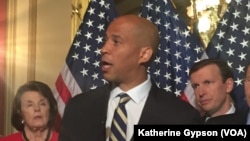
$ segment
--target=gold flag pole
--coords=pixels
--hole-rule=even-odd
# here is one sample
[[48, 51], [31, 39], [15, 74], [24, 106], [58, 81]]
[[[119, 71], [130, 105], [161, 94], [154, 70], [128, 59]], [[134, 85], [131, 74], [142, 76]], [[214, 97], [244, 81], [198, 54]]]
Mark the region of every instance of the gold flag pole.
[[71, 40], [73, 41], [74, 38], [80, 24], [82, 20], [83, 16], [85, 13], [89, 3], [89, 0], [72, 0], [72, 7], [71, 22], [72, 23], [71, 26]]
[[196, 7], [196, 0], [191, 0], [192, 2], [193, 16], [193, 18], [191, 20], [191, 25], [190, 23], [191, 27], [191, 32], [192, 32], [198, 36], [200, 38], [203, 45], [205, 48], [205, 44], [204, 41], [199, 32], [198, 25], [199, 20], [198, 15], [198, 13]]
[[193, 10], [193, 17], [192, 21], [193, 19], [191, 26], [192, 24], [192, 32], [193, 32], [198, 35], [199, 35], [199, 31], [197, 26], [198, 22], [198, 19], [196, 5], [196, 0], [192, 0]]

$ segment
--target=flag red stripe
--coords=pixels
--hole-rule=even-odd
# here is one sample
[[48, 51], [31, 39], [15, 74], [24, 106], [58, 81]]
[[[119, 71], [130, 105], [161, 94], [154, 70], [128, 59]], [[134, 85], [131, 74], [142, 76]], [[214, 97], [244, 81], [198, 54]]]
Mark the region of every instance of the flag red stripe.
[[65, 105], [68, 101], [69, 100], [77, 94], [81, 93], [81, 90], [71, 73], [67, 65], [65, 65], [59, 75], [55, 83], [56, 88], [54, 92], [54, 97], [56, 98], [58, 105], [58, 109], [61, 116], [63, 115], [64, 111]]
[[61, 98], [64, 102], [64, 103], [68, 103], [67, 102], [71, 97], [70, 91], [69, 90], [65, 84], [64, 82], [61, 74], [60, 73], [56, 81], [56, 85], [55, 83], [56, 87], [57, 91], [58, 91]]
[[188, 97], [187, 99], [185, 92], [184, 94], [184, 92], [182, 93], [181, 94], [180, 98], [184, 101], [189, 103]]

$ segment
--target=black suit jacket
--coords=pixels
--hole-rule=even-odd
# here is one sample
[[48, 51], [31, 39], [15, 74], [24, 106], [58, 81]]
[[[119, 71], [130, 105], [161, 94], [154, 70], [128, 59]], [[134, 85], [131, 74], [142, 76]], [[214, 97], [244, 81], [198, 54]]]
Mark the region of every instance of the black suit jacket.
[[[62, 122], [61, 128], [59, 136], [59, 141], [105, 141], [106, 135], [106, 126], [105, 128], [106, 121], [107, 109], [109, 97], [111, 88], [108, 84], [104, 86], [96, 89], [76, 96], [71, 99], [66, 106], [63, 117]], [[151, 88], [150, 92], [144, 107], [138, 124], [202, 124], [202, 121], [198, 111], [189, 104], [181, 100], [171, 93], [167, 93], [164, 89], [159, 89], [154, 83]]]
[[206, 117], [205, 116], [202, 118], [205, 124], [208, 125], [213, 125], [211, 124], [218, 125], [245, 125], [247, 120], [247, 112], [244, 111], [237, 108], [236, 109], [235, 113], [223, 115], [215, 117], [210, 118], [206, 121], [205, 122]]

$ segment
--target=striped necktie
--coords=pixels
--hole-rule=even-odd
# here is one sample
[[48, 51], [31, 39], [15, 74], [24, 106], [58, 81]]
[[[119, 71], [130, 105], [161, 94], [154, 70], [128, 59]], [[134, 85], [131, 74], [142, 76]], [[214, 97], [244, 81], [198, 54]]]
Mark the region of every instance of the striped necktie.
[[119, 103], [114, 113], [113, 122], [112, 120], [111, 130], [110, 141], [124, 141], [126, 140], [127, 122], [127, 113], [125, 108], [125, 104], [130, 100], [130, 97], [125, 93], [123, 93], [119, 95], [120, 98]]

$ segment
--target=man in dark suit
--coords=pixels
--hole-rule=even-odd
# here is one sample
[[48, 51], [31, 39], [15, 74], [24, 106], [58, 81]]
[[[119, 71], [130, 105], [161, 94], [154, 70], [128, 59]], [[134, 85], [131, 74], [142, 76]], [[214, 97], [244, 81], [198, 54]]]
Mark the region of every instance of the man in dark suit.
[[205, 124], [245, 124], [246, 116], [246, 112], [242, 111], [235, 106], [230, 94], [234, 86], [233, 73], [231, 69], [225, 61], [217, 59], [204, 59], [194, 64], [190, 69], [189, 75], [192, 87], [193, 87], [196, 100], [197, 103], [205, 114], [203, 118]]
[[102, 56], [102, 69], [104, 77], [109, 83], [109, 84], [76, 96], [71, 99], [66, 106], [64, 113], [59, 137], [59, 141], [102, 141], [107, 140], [111, 135], [111, 128], [114, 112], [118, 104], [119, 99], [118, 95], [121, 93], [125, 93], [129, 95], [130, 99], [125, 106], [127, 113], [127, 128], [124, 134], [126, 140], [133, 140], [134, 125], [143, 124], [202, 124], [202, 122], [198, 111], [189, 104], [179, 99], [175, 95], [157, 87], [151, 79], [147, 72], [150, 61], [153, 60], [158, 48], [159, 42], [159, 36], [157, 27], [149, 21], [136, 15], [126, 15], [117, 18], [110, 24], [106, 32], [106, 41], [101, 50]]

